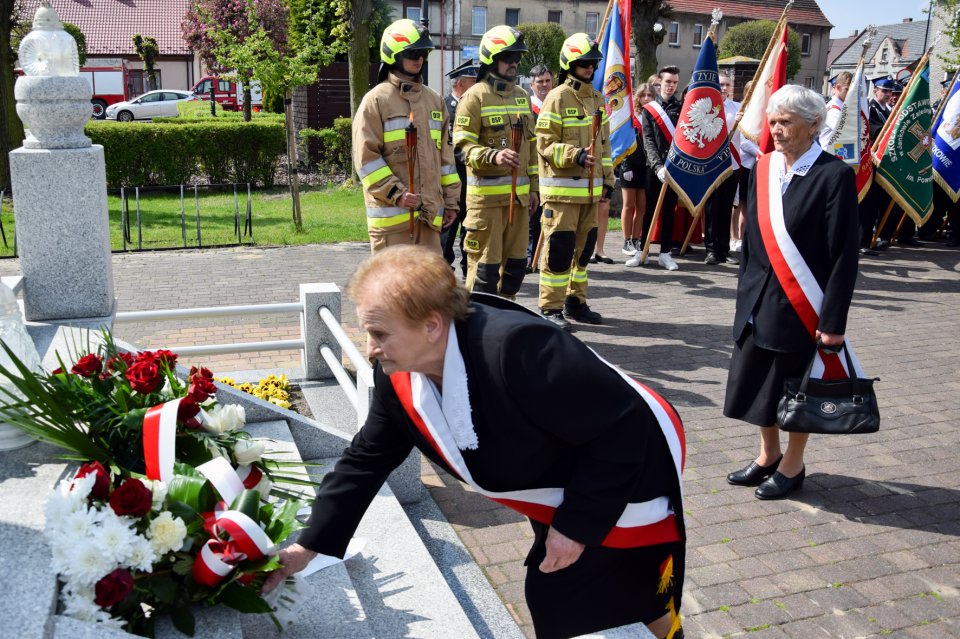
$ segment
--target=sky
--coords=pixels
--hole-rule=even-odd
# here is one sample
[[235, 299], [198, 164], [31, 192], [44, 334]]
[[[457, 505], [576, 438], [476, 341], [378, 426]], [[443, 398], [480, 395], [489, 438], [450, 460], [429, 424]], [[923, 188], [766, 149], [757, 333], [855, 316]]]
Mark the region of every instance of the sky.
[[851, 31], [864, 28], [869, 24], [890, 24], [898, 22], [905, 18], [912, 17], [915, 21], [927, 19], [925, 11], [929, 6], [929, 0], [818, 0], [819, 6], [831, 23], [835, 25], [831, 32], [831, 38], [847, 37]]

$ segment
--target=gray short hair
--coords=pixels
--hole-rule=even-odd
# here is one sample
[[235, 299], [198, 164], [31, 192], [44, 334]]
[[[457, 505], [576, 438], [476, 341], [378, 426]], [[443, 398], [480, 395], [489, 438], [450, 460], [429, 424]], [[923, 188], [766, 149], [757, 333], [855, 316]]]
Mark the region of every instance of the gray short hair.
[[779, 112], [795, 114], [811, 124], [821, 125], [825, 122], [826, 108], [823, 98], [816, 92], [798, 85], [785, 85], [771, 95], [766, 109], [767, 116]]
[[549, 68], [542, 64], [539, 64], [532, 67], [527, 77], [534, 78], [538, 77], [541, 75], [549, 73], [551, 76], [553, 75]]

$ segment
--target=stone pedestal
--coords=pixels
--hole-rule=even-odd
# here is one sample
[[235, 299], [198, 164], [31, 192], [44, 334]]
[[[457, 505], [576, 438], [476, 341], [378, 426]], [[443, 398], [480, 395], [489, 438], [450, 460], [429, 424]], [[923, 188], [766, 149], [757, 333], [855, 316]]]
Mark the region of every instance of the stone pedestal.
[[10, 153], [10, 160], [17, 238], [21, 270], [24, 280], [24, 311], [27, 320], [35, 321], [109, 316], [113, 312], [114, 296], [103, 146], [95, 145], [83, 148], [63, 149], [18, 149]]

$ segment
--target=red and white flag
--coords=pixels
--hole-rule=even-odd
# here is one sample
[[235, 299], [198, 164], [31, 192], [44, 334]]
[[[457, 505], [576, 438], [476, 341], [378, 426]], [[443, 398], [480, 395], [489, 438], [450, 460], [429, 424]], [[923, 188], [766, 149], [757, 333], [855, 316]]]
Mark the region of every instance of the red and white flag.
[[768, 153], [774, 150], [773, 142], [767, 122], [766, 108], [770, 97], [774, 92], [786, 84], [786, 73], [788, 53], [788, 30], [786, 21], [782, 20], [774, 34], [772, 40], [775, 44], [763, 67], [759, 69], [753, 80], [753, 90], [749, 102], [745, 107], [739, 129], [741, 133], [759, 146], [761, 153]]

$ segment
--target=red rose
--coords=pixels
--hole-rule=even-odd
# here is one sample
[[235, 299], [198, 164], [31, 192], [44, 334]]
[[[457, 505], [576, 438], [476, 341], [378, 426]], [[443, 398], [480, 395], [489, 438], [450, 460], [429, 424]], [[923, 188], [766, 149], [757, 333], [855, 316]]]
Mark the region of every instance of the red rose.
[[127, 570], [118, 568], [102, 578], [95, 584], [95, 603], [103, 608], [106, 608], [122, 601], [126, 598], [133, 589], [134, 583], [133, 577]]
[[101, 372], [103, 363], [101, 358], [95, 354], [88, 354], [81, 358], [71, 369], [71, 373], [89, 378], [97, 375]]
[[129, 366], [125, 372], [125, 376], [129, 381], [133, 390], [145, 394], [152, 393], [162, 386], [164, 380], [164, 376], [161, 372], [156, 362], [152, 357], [144, 358], [138, 356], [132, 365]]
[[119, 516], [127, 516], [140, 517], [149, 512], [152, 506], [152, 493], [139, 479], [129, 478], [119, 487], [110, 494], [109, 503], [114, 512]]
[[200, 404], [205, 401], [210, 397], [216, 394], [217, 390], [216, 385], [212, 380], [197, 376], [191, 378], [187, 394]]
[[178, 355], [169, 350], [161, 349], [153, 352], [154, 358], [157, 360], [158, 364], [166, 364], [167, 368], [173, 369], [178, 357]]
[[109, 493], [110, 485], [110, 475], [99, 461], [83, 464], [75, 476], [79, 479], [92, 473], [96, 475], [96, 479], [91, 492], [91, 496], [96, 499], [101, 500], [106, 499]]
[[180, 402], [178, 406], [177, 421], [185, 427], [197, 429], [203, 425], [195, 417], [200, 413], [201, 408], [191, 395], [186, 395]]
[[192, 379], [196, 377], [201, 377], [207, 380], [213, 381], [214, 377], [212, 372], [208, 368], [202, 367], [191, 367], [189, 373], [189, 377]]
[[120, 371], [128, 368], [134, 363], [134, 357], [129, 353], [123, 352], [125, 353], [120, 353], [110, 358], [107, 362], [107, 368], [114, 371]]

